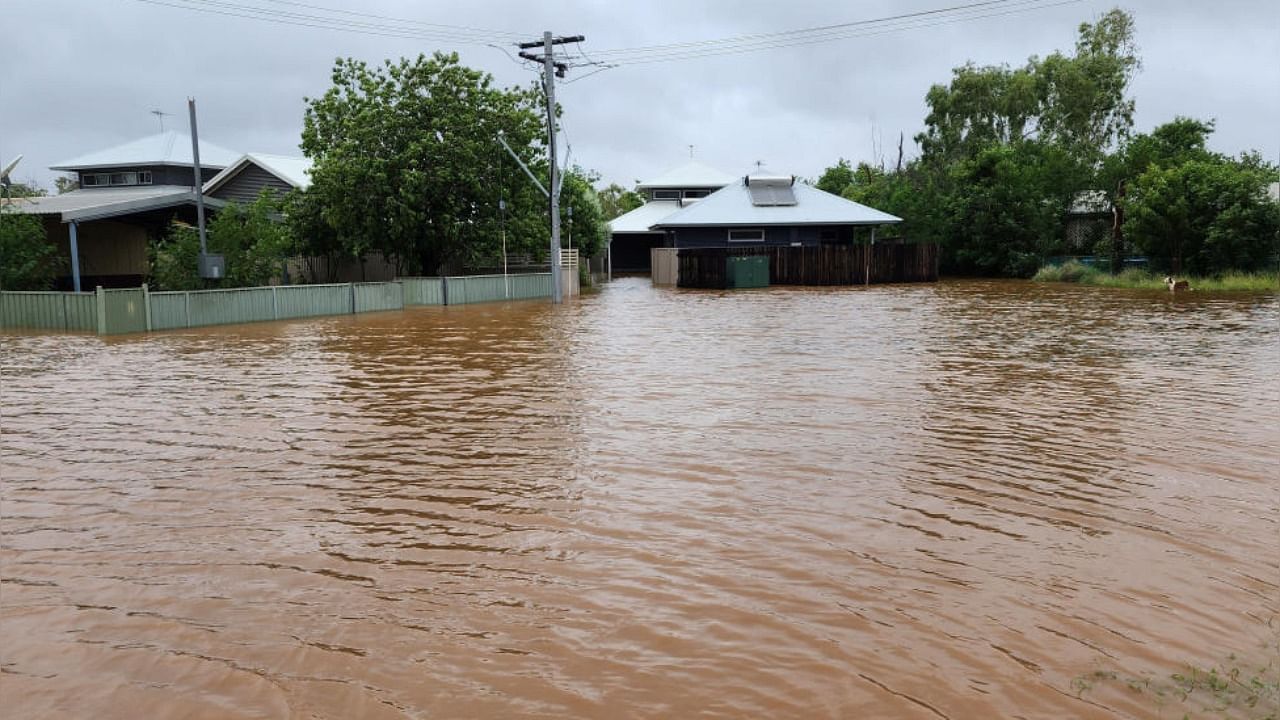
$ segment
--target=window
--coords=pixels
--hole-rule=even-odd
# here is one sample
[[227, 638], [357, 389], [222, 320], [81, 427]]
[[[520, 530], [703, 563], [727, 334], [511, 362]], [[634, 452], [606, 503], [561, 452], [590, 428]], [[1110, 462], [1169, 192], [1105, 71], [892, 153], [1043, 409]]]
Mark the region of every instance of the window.
[[728, 242], [763, 242], [765, 238], [765, 234], [763, 229], [730, 229], [728, 232]]
[[92, 174], [82, 174], [81, 179], [81, 184], [86, 187], [97, 186], [98, 184], [98, 175]]
[[133, 185], [137, 185], [137, 173], [129, 172], [127, 173], [114, 173], [110, 175], [110, 184], [114, 186]]
[[151, 171], [139, 171], [137, 174], [137, 184], [144, 185], [148, 185], [152, 184], [152, 175]]
[[153, 183], [152, 171], [131, 171], [129, 172], [103, 173], [82, 173], [81, 178], [81, 186], [86, 187], [149, 185]]
[[678, 190], [653, 190], [653, 200], [681, 200], [681, 192]]
[[686, 190], [684, 193], [684, 198], [689, 199], [698, 199], [706, 197], [709, 193], [709, 191], [703, 190]]

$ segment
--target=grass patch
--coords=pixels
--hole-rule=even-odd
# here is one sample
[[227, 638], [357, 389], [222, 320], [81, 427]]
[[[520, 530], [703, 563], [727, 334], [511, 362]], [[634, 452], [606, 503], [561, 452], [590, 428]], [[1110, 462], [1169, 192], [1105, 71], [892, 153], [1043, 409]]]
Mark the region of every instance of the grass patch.
[[1079, 676], [1070, 683], [1077, 698], [1105, 686], [1124, 686], [1131, 692], [1149, 698], [1160, 710], [1160, 717], [1200, 718], [1205, 717], [1280, 720], [1280, 631], [1273, 630], [1273, 636], [1262, 643], [1262, 656], [1249, 661], [1232, 655], [1224, 662], [1208, 668], [1189, 665], [1183, 670], [1164, 677], [1153, 675], [1138, 677], [1100, 669]]
[[[1146, 270], [1129, 267], [1117, 275], [1073, 261], [1061, 264], [1042, 267], [1032, 279], [1038, 282], [1062, 282], [1101, 287], [1150, 290], [1167, 290], [1163, 276]], [[1183, 278], [1188, 280], [1192, 291], [1209, 292], [1257, 292], [1280, 291], [1280, 273], [1270, 272], [1247, 273], [1234, 271], [1215, 276]]]

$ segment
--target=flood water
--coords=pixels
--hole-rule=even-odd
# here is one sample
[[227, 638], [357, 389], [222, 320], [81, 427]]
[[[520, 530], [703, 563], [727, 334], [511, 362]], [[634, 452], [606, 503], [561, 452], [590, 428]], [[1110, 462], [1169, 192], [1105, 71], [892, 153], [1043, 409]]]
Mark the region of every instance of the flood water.
[[[0, 584], [0, 702], [12, 718], [689, 718], [1180, 717], [1192, 707], [1126, 686], [1126, 678], [1165, 678], [1189, 665], [1274, 661], [1280, 605], [1280, 296], [1147, 293], [997, 282], [719, 293], [657, 289], [632, 278], [557, 309], [538, 303], [438, 308], [126, 337], [0, 335], [3, 470]], [[1095, 672], [1116, 672], [1117, 682], [1081, 683]], [[1227, 714], [1266, 717], [1267, 702]]]

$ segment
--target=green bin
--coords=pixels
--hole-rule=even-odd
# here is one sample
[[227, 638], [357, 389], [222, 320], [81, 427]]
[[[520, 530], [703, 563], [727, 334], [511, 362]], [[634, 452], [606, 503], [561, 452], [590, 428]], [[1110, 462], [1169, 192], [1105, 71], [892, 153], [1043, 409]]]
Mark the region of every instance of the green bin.
[[728, 257], [726, 269], [726, 287], [730, 289], [761, 288], [769, 286], [769, 258], [765, 256], [747, 256], [745, 257]]

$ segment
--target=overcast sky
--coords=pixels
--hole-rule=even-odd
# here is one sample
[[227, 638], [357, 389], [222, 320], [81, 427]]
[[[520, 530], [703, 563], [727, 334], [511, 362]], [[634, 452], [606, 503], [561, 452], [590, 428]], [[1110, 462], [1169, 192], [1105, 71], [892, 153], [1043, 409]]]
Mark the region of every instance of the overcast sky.
[[[1029, 55], [1072, 49], [1077, 26], [1116, 6], [1116, 2], [1084, 1], [1017, 14], [761, 52], [619, 67], [586, 77], [591, 68], [574, 69], [558, 91], [574, 161], [626, 185], [684, 162], [691, 144], [699, 160], [736, 174], [762, 159], [772, 170], [814, 177], [838, 158], [874, 160], [877, 146], [892, 164], [899, 132], [906, 132], [908, 156], [917, 153], [911, 137], [922, 128], [925, 93], [932, 83], [947, 81], [952, 68], [965, 62], [1021, 64]], [[531, 82], [533, 75], [496, 48], [447, 42], [370, 36], [209, 14], [133, 0], [0, 0], [0, 161], [26, 154], [14, 179], [52, 185], [52, 163], [159, 131], [152, 108], [171, 112], [167, 127], [186, 130], [185, 98], [197, 97], [202, 138], [236, 151], [297, 154], [305, 97], [323, 94], [335, 56], [352, 56], [374, 62], [436, 50], [457, 50], [466, 64], [486, 70], [506, 85]], [[1280, 2], [1267, 0], [1134, 0], [1119, 4], [1134, 13], [1143, 68], [1130, 89], [1137, 103], [1137, 130], [1146, 130], [1179, 114], [1218, 120], [1213, 148], [1229, 153], [1256, 148], [1272, 161], [1280, 160]], [[379, 15], [539, 37], [542, 31], [585, 35], [584, 52], [770, 32], [874, 18], [959, 4], [965, 0], [859, 1], [788, 0], [531, 2], [392, 0], [305, 0], [305, 5], [349, 8]], [[217, 0], [304, 14], [319, 14], [290, 0]]]

